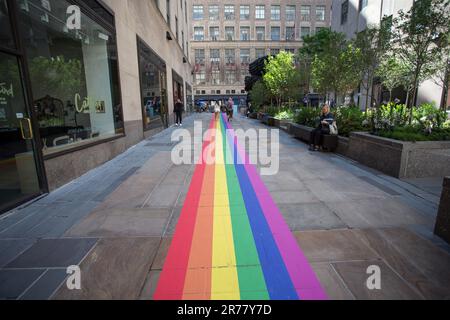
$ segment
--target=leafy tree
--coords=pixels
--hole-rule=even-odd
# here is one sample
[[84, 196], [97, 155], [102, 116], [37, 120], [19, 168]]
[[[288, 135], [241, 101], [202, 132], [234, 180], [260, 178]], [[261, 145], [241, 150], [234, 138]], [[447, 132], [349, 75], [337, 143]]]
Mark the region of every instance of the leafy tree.
[[380, 77], [382, 85], [389, 91], [389, 102], [393, 101], [392, 100], [392, 91], [396, 88], [404, 84], [402, 79], [405, 79], [405, 75], [408, 71], [404, 63], [394, 56], [386, 56], [375, 71], [376, 76]]
[[260, 109], [266, 102], [268, 98], [267, 94], [268, 92], [266, 87], [263, 81], [262, 80], [258, 80], [253, 86], [251, 91], [250, 92], [250, 98], [253, 106], [255, 110]]
[[351, 42], [346, 41], [343, 34], [334, 32], [329, 40], [330, 41], [324, 49], [322, 53], [316, 54], [312, 63], [312, 78], [313, 86], [322, 92], [328, 94], [333, 90], [336, 100], [341, 95], [351, 92], [357, 87], [361, 80], [361, 72], [359, 68], [360, 64], [361, 54], [360, 49], [356, 48]]
[[[443, 59], [442, 55], [446, 53], [449, 44], [448, 39], [450, 31], [450, 0], [421, 0], [414, 2], [411, 8], [408, 12], [400, 11], [398, 17], [393, 20], [394, 30], [394, 52], [403, 60], [410, 69], [410, 73], [412, 76], [412, 105], [416, 100], [416, 93], [420, 83], [436, 74], [440, 63]], [[411, 107], [410, 121], [412, 121], [412, 109]]]
[[356, 35], [355, 46], [359, 49], [361, 54], [360, 65], [359, 67], [362, 73], [363, 80], [361, 84], [366, 93], [365, 110], [372, 104], [373, 96], [370, 91], [373, 86], [373, 80], [375, 72], [383, 57], [390, 47], [391, 31], [391, 19], [385, 18], [379, 27], [369, 27]]
[[281, 51], [278, 55], [269, 57], [265, 65], [265, 73], [263, 77], [264, 83], [267, 88], [277, 101], [277, 107], [280, 108], [284, 97], [285, 98], [289, 98], [289, 94], [292, 93], [292, 86], [296, 81], [296, 70], [295, 68], [292, 54], [284, 51]]

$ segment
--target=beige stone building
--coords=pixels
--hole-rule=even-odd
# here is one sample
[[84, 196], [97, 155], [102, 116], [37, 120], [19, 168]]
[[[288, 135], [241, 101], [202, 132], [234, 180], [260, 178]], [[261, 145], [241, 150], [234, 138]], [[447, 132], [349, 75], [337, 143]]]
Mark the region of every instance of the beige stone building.
[[192, 0], [192, 7], [190, 11], [192, 18], [191, 41], [190, 55], [194, 69], [194, 92], [196, 100], [226, 99], [231, 96], [235, 99], [235, 103], [246, 96], [245, 87], [245, 78], [248, 74], [249, 64], [257, 58], [284, 50], [296, 53], [302, 44], [302, 36], [315, 33], [318, 29], [330, 27], [331, 19], [331, 0], [306, 0], [300, 1], [286, 0], [272, 1], [250, 0], [230, 0], [222, 1]]
[[7, 197], [0, 197], [0, 212], [49, 192], [109, 160], [173, 122], [174, 101], [179, 97], [187, 106], [191, 103], [192, 81], [192, 66], [189, 61], [189, 33], [191, 4], [188, 0], [0, 0], [0, 70], [10, 70], [0, 74], [0, 137], [9, 147], [0, 149], [0, 177], [0, 189]]

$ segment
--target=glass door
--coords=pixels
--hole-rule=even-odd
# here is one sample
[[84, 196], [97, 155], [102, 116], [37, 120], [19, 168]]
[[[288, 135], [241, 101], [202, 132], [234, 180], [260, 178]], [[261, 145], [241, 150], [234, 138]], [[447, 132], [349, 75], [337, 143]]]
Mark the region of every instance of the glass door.
[[0, 212], [17, 204], [33, 197], [39, 194], [41, 190], [36, 167], [34, 148], [32, 124], [30, 116], [27, 110], [21, 74], [17, 57], [0, 51]]

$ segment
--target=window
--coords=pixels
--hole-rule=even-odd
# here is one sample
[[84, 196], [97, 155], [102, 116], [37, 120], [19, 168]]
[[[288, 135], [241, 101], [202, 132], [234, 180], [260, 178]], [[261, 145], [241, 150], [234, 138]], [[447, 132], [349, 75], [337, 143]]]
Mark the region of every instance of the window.
[[225, 63], [228, 65], [235, 64], [235, 50], [233, 49], [225, 49]]
[[202, 27], [194, 27], [194, 40], [197, 41], [203, 41], [204, 39], [204, 28]]
[[246, 5], [241, 5], [240, 8], [240, 20], [249, 20], [250, 16], [250, 6]]
[[233, 20], [235, 19], [234, 10], [234, 5], [225, 5], [224, 10], [225, 20]]
[[263, 5], [256, 5], [255, 8], [255, 18], [258, 19], [265, 19], [265, 6]]
[[347, 22], [348, 14], [349, 1], [347, 0], [343, 2], [341, 6], [341, 25], [345, 24]]
[[325, 6], [321, 5], [317, 5], [319, 6], [316, 6], [316, 20], [319, 21], [325, 21]]
[[[118, 76], [116, 39], [113, 33], [108, 30], [81, 11], [81, 29], [63, 32], [59, 21], [66, 21], [66, 8], [71, 4], [63, 0], [49, 0], [52, 11], [48, 22], [40, 19], [43, 8], [29, 4], [29, 10], [19, 10], [20, 30], [29, 68], [29, 76], [33, 97], [33, 110], [37, 119], [44, 155], [83, 146], [90, 142], [115, 137], [124, 133]], [[18, 76], [12, 63], [2, 56], [1, 61], [2, 72], [0, 80], [14, 78], [11, 84], [12, 88], [21, 87], [14, 85]], [[11, 92], [17, 96], [11, 102], [19, 107], [21, 92]], [[0, 24], [3, 28], [5, 16], [1, 16]], [[1, 36], [7, 30], [1, 29]], [[5, 71], [4, 67], [13, 68]]]
[[188, 13], [187, 4], [187, 3], [185, 0], [185, 21], [187, 24], [188, 17], [187, 11]]
[[293, 54], [295, 54], [295, 49], [293, 48], [287, 48], [286, 47], [285, 52]]
[[301, 27], [301, 38], [306, 37], [304, 36], [309, 36], [310, 34], [310, 27]]
[[265, 39], [265, 27], [263, 26], [257, 26], [256, 29], [256, 37], [258, 41], [264, 41]]
[[295, 21], [296, 13], [295, 14], [296, 9], [296, 6], [294, 5], [287, 5], [286, 8], [286, 21]]
[[286, 39], [287, 41], [291, 41], [295, 40], [295, 27], [286, 27]]
[[205, 63], [205, 50], [203, 49], [195, 49], [194, 53], [195, 55], [195, 63], [197, 64], [204, 65]]
[[325, 27], [316, 27], [316, 33], [318, 33], [322, 30], [327, 28]]
[[264, 48], [256, 48], [255, 50], [255, 54], [257, 59], [260, 58], [264, 57], [266, 55], [265, 50]]
[[218, 20], [219, 20], [219, 6], [217, 5], [210, 5], [209, 8], [209, 20], [213, 21]]
[[280, 27], [271, 27], [271, 40], [274, 41], [279, 41], [280, 39]]
[[230, 94], [232, 92], [230, 90], [226, 90], [226, 94]]
[[234, 84], [235, 80], [235, 71], [231, 70], [226, 70], [225, 73], [225, 82], [228, 84]]
[[211, 75], [211, 84], [214, 85], [220, 85], [220, 70], [212, 70]]
[[240, 30], [240, 40], [245, 41], [249, 41], [250, 39], [250, 27], [241, 27]]
[[368, 4], [368, 0], [359, 0], [359, 11], [363, 11], [361, 10], [364, 9]]
[[242, 81], [245, 81], [245, 78], [250, 75], [248, 65], [245, 67], [241, 67], [241, 77]]
[[204, 17], [204, 10], [203, 5], [194, 5], [193, 8], [193, 20], [202, 20]]
[[166, 91], [166, 69], [165, 64], [146, 44], [139, 40], [138, 42], [139, 64], [141, 88], [141, 92], [144, 120], [144, 129], [149, 129], [151, 120], [160, 117], [163, 109], [164, 111], [164, 105], [167, 101]]
[[235, 31], [234, 27], [228, 26], [229, 27], [225, 27], [225, 37], [227, 41], [234, 41], [235, 39]]
[[7, 4], [5, 0], [0, 0], [0, 35], [1, 43], [0, 45], [3, 46], [10, 48], [14, 48], [14, 44], [13, 35], [10, 22], [8, 9]]
[[271, 20], [275, 20], [276, 21], [280, 20], [280, 6], [278, 5], [272, 5], [271, 8]]
[[218, 64], [220, 61], [220, 49], [210, 49], [210, 62], [213, 64]]
[[250, 63], [250, 49], [240, 49], [240, 58], [241, 64], [245, 64], [245, 65]]
[[170, 0], [166, 0], [166, 18], [169, 28], [171, 25], [171, 19], [170, 4]]
[[279, 54], [280, 53], [280, 49], [276, 48], [271, 48], [270, 51], [271, 55], [275, 56]]
[[184, 37], [184, 33], [185, 32], [181, 31], [182, 40], [182, 44], [183, 54], [185, 51], [185, 46]]
[[309, 21], [310, 19], [310, 12], [311, 6], [309, 5], [302, 5], [301, 8], [301, 20], [304, 21]]
[[178, 19], [175, 15], [175, 21], [176, 33], [176, 37], [178, 40], [179, 34], [179, 28], [178, 23]]
[[210, 32], [210, 39], [213, 41], [218, 41], [220, 36], [219, 33], [219, 27], [211, 27], [209, 28]]
[[[206, 75], [204, 70], [202, 70], [195, 73], [195, 81], [197, 85], [201, 84], [205, 84], [206, 82]], [[203, 92], [202, 92], [203, 94], [205, 93]]]

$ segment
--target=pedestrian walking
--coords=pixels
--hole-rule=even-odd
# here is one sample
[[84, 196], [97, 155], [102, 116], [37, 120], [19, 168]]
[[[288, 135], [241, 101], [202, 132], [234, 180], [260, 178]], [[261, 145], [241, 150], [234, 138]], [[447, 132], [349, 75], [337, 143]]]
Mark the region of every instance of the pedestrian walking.
[[227, 103], [226, 107], [226, 111], [228, 118], [228, 122], [232, 122], [231, 121], [233, 117], [234, 109], [233, 111], [234, 103], [234, 102], [232, 98], [230, 97]]
[[220, 116], [221, 110], [221, 109], [218, 103], [216, 102], [215, 101], [214, 109], [215, 117], [216, 121], [218, 121]]
[[177, 101], [174, 108], [174, 111], [176, 115], [176, 121], [175, 125], [178, 126], [182, 126], [182, 115], [184, 108], [184, 106], [180, 99], [177, 99]]

